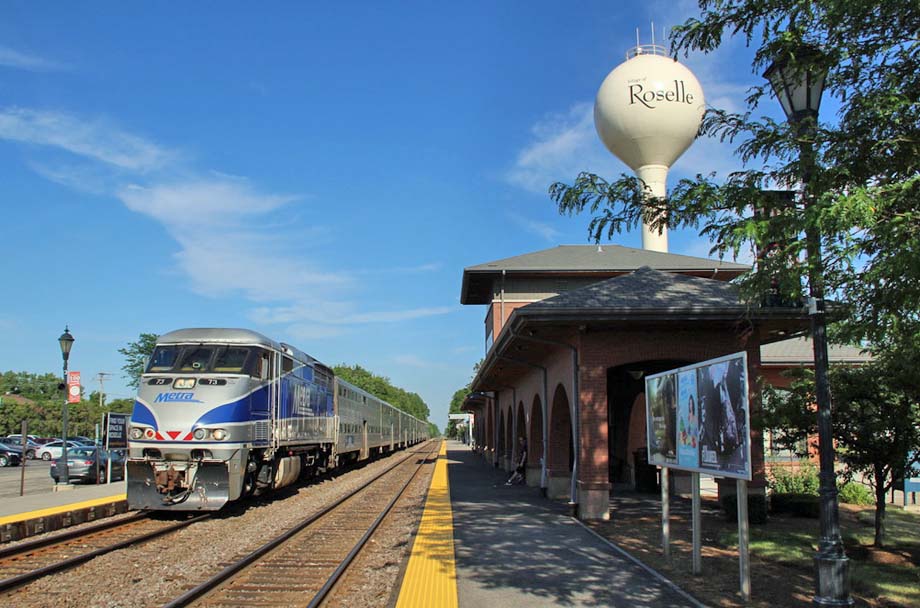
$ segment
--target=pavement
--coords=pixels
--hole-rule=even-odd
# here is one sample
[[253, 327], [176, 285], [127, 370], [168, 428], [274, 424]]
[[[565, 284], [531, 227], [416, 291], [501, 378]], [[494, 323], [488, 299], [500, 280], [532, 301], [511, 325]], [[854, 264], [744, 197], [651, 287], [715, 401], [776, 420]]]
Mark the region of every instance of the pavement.
[[659, 574], [635, 561], [577, 521], [567, 506], [542, 497], [538, 488], [503, 485], [508, 474], [489, 466], [465, 444], [451, 440], [447, 450], [459, 608], [520, 607], [534, 608], [619, 606], [628, 607], [700, 607], [700, 603]]

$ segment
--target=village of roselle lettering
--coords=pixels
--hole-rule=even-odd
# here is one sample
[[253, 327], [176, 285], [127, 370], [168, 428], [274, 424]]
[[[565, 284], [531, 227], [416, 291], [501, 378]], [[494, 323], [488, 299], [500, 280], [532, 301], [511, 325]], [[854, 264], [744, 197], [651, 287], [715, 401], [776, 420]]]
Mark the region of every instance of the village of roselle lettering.
[[673, 80], [673, 88], [665, 89], [646, 89], [642, 83], [629, 84], [630, 106], [638, 103], [648, 108], [652, 109], [656, 108], [658, 102], [668, 102], [692, 104], [694, 99], [694, 95], [687, 92], [685, 84], [682, 80]]

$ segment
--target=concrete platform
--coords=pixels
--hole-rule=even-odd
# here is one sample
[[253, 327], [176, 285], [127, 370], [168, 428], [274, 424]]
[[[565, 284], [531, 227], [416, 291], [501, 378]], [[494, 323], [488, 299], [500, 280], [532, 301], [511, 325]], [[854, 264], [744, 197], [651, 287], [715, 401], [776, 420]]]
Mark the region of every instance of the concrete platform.
[[13, 497], [5, 497], [0, 503], [0, 542], [7, 542], [93, 520], [127, 511], [125, 481], [108, 484], [94, 485], [74, 485], [70, 490]]
[[[507, 474], [490, 467], [464, 444], [450, 441], [446, 453], [452, 532], [449, 536], [455, 550], [451, 551], [445, 543], [439, 555], [425, 529], [420, 530], [414, 546], [422, 546], [439, 560], [438, 567], [429, 569], [424, 577], [413, 577], [408, 568], [402, 587], [418, 598], [424, 598], [426, 585], [444, 584], [437, 577], [455, 578], [459, 608], [503, 607], [552, 608], [563, 606], [700, 607], [700, 603], [659, 574], [632, 559], [626, 554], [579, 523], [566, 506], [543, 498], [537, 488], [504, 485]], [[448, 537], [442, 529], [437, 532], [443, 539]]]

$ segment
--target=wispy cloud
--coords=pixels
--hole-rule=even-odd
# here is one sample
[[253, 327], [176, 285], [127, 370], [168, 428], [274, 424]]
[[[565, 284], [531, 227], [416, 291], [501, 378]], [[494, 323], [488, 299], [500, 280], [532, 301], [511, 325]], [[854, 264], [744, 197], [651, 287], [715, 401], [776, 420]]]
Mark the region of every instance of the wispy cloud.
[[[451, 313], [455, 307], [426, 307], [388, 311], [367, 310], [350, 299], [361, 288], [353, 274], [324, 268], [311, 259], [314, 253], [301, 244], [318, 242], [323, 227], [296, 223], [296, 206], [309, 204], [305, 195], [265, 192], [244, 177], [195, 170], [183, 155], [126, 131], [106, 120], [83, 120], [69, 113], [21, 108], [0, 109], [0, 139], [70, 154], [64, 162], [47, 153], [26, 162], [41, 176], [69, 187], [114, 197], [129, 209], [162, 225], [178, 246], [172, 257], [174, 264], [165, 270], [185, 277], [192, 292], [214, 297], [241, 295], [255, 306], [248, 316], [262, 324], [288, 324], [291, 335], [305, 338], [332, 337], [348, 331], [349, 326], [398, 322]], [[440, 268], [440, 264], [430, 263], [381, 271], [401, 274], [431, 272]]]
[[558, 230], [546, 223], [530, 219], [517, 214], [508, 213], [508, 216], [510, 220], [524, 230], [531, 233], [539, 236], [549, 242], [553, 242], [557, 241], [561, 234]]
[[121, 169], [139, 173], [146, 173], [160, 168], [175, 157], [173, 153], [145, 139], [127, 132], [101, 119], [85, 121], [64, 112], [40, 110], [13, 107], [0, 110], [0, 138], [32, 145], [53, 147]]
[[607, 153], [596, 134], [593, 121], [593, 104], [589, 102], [574, 103], [566, 112], [548, 114], [531, 127], [532, 141], [519, 152], [512, 168], [506, 172], [505, 178], [511, 184], [532, 192], [545, 194], [552, 183], [559, 180], [573, 180], [580, 171], [590, 171], [608, 175], [614, 167], [621, 164]]
[[26, 53], [4, 46], [0, 45], [0, 66], [10, 68], [31, 71], [53, 71], [65, 69], [64, 65], [33, 54]]

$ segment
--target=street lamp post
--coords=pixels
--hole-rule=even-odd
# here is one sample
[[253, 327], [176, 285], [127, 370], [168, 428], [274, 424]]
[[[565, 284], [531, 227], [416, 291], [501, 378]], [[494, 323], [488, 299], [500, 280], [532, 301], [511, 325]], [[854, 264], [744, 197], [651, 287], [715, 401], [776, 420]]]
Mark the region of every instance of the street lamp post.
[[[816, 568], [816, 594], [812, 602], [818, 606], [851, 606], [855, 603], [850, 596], [849, 561], [844, 552], [839, 523], [832, 426], [832, 404], [828, 376], [828, 363], [821, 234], [811, 221], [805, 231], [809, 287], [809, 314], [813, 339], [820, 469], [820, 534], [819, 547], [814, 559]], [[799, 143], [804, 191], [803, 204], [806, 215], [814, 205], [815, 185], [812, 180], [815, 157], [813, 141], [826, 72], [813, 66], [821, 57], [819, 48], [803, 46], [796, 53], [798, 61], [794, 62], [789, 58], [777, 59], [764, 73], [794, 130]]]
[[68, 405], [67, 376], [68, 364], [69, 356], [74, 340], [67, 326], [65, 326], [65, 332], [59, 337], [59, 342], [63, 359], [63, 371], [64, 397], [62, 413], [63, 441], [61, 464], [59, 468], [59, 477], [61, 485], [69, 485], [68, 450]]

